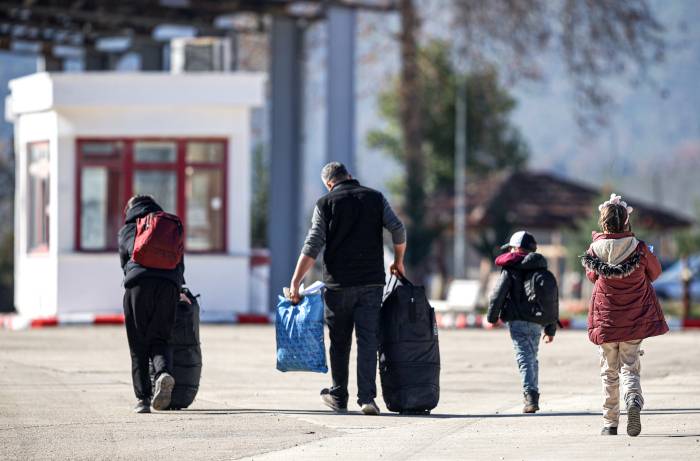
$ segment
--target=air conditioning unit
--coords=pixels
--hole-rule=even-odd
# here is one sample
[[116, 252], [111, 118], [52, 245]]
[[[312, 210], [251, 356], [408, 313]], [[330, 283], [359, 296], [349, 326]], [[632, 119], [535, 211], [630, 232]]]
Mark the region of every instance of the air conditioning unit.
[[196, 38], [177, 38], [171, 40], [171, 73], [194, 72], [206, 72], [217, 71], [222, 72], [232, 70], [233, 64], [233, 50], [231, 38], [207, 37], [198, 37]]

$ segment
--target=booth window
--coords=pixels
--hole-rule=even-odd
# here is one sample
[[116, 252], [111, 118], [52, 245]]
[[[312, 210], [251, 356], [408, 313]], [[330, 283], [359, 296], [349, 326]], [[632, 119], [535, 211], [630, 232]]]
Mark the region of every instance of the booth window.
[[225, 157], [224, 145], [220, 143], [213, 143], [194, 141], [188, 141], [186, 147], [185, 190], [184, 196], [186, 203], [186, 245], [188, 249], [203, 251], [208, 251], [224, 247], [224, 203], [222, 191], [226, 189], [224, 181], [225, 177], [223, 166]]
[[49, 227], [50, 179], [49, 142], [35, 142], [27, 144], [28, 174], [28, 250], [33, 251], [47, 251], [49, 244]]
[[221, 140], [177, 139], [123, 139], [119, 140], [79, 140], [78, 145], [78, 161], [80, 173], [79, 249], [87, 251], [104, 251], [115, 250], [117, 245], [116, 235], [123, 222], [123, 208], [130, 196], [138, 194], [152, 195], [165, 211], [178, 214], [185, 225], [186, 250], [193, 252], [220, 252], [225, 251], [226, 142]]
[[116, 236], [119, 228], [123, 223], [122, 212], [124, 197], [123, 165], [124, 155], [124, 143], [117, 141], [84, 142], [80, 144], [80, 237], [79, 241], [81, 250], [114, 250], [117, 246]]

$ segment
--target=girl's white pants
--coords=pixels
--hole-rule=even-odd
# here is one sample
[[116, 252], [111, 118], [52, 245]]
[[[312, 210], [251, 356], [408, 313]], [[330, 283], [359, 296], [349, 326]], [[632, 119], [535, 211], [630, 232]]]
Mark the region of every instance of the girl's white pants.
[[599, 346], [600, 354], [600, 366], [604, 397], [603, 414], [606, 427], [618, 427], [620, 408], [620, 375], [622, 375], [622, 385], [624, 392], [624, 399], [626, 407], [633, 404], [642, 408], [644, 401], [640, 381], [640, 374], [641, 370], [640, 357], [643, 352], [640, 348], [642, 340], [636, 340], [623, 342], [605, 343]]

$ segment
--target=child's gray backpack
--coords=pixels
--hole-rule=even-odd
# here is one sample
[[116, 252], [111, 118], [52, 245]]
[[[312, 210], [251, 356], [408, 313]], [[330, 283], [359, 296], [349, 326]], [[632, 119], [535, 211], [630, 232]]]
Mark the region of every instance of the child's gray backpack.
[[552, 273], [546, 269], [539, 269], [531, 272], [524, 282], [524, 287], [529, 309], [527, 312], [521, 312], [526, 320], [537, 323], [544, 326], [557, 322], [558, 324], [559, 310], [559, 304], [558, 287], [556, 279]]

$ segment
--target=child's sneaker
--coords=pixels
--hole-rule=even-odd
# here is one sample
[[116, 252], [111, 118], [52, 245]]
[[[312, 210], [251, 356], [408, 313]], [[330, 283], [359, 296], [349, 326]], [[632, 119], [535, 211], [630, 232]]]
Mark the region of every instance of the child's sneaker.
[[603, 427], [602, 432], [601, 430], [601, 435], [617, 435], [617, 427]]
[[152, 403], [153, 410], [161, 411], [167, 410], [170, 404], [172, 392], [175, 382], [174, 378], [167, 372], [163, 372], [157, 379], [155, 383], [155, 390]]
[[142, 414], [143, 413], [150, 413], [150, 411], [151, 403], [149, 399], [141, 399], [139, 400], [138, 400], [136, 405], [133, 410], [134, 413]]
[[641, 419], [640, 417], [641, 407], [633, 403], [627, 407], [627, 434], [630, 436], [638, 436], [641, 432]]

